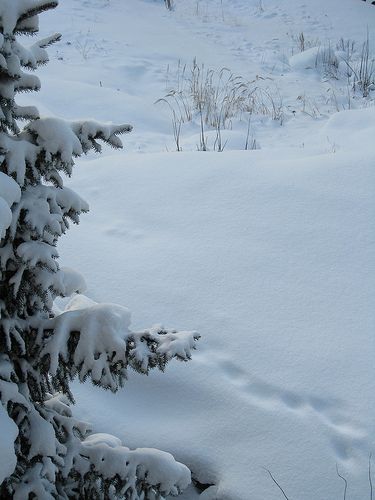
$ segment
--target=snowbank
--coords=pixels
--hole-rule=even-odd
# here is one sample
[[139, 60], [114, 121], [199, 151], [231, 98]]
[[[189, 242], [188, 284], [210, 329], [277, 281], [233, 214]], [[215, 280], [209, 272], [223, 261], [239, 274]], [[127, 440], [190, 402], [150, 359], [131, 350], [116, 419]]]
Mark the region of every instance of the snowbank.
[[[87, 386], [75, 385], [79, 416], [94, 423], [98, 433], [109, 429], [130, 446], [154, 446], [170, 452], [190, 467], [199, 482], [218, 484], [213, 498], [223, 500], [277, 500], [280, 494], [265, 468], [270, 470], [292, 499], [339, 498], [343, 489], [335, 467], [349, 480], [352, 499], [365, 497], [369, 485], [366, 479], [369, 455], [374, 446], [373, 361], [374, 342], [372, 297], [374, 292], [375, 264], [372, 251], [375, 240], [370, 222], [374, 207], [374, 152], [369, 144], [359, 164], [357, 151], [279, 160], [269, 151], [188, 154], [130, 155], [80, 164], [73, 184], [91, 203], [92, 211], [74, 235], [64, 241], [62, 258], [90, 276], [88, 293], [98, 299], [108, 299], [128, 305], [134, 312], [134, 322], [141, 327], [158, 317], [167, 324], [199, 329], [203, 337], [190, 364], [169, 368], [166, 374], [154, 374], [145, 380], [131, 373], [125, 390], [114, 396]], [[76, 249], [91, 258], [82, 260]]]
[[[124, 304], [133, 311], [133, 322], [141, 329], [157, 320], [172, 326], [199, 330], [203, 337], [192, 363], [169, 367], [166, 374], [152, 374], [146, 380], [133, 373], [124, 391], [114, 396], [87, 385], [76, 385], [77, 412], [100, 432], [114, 432], [127, 447], [151, 446], [166, 450], [188, 465], [199, 482], [216, 484], [201, 495], [202, 500], [277, 500], [282, 496], [266, 469], [270, 471], [291, 499], [315, 500], [343, 498], [344, 484], [337, 471], [348, 480], [347, 500], [369, 497], [368, 462], [375, 445], [373, 352], [375, 347], [373, 302], [375, 277], [373, 216], [374, 212], [374, 94], [365, 99], [351, 90], [342, 74], [336, 79], [314, 70], [321, 54], [317, 46], [332, 47], [342, 73], [348, 69], [337, 49], [337, 43], [354, 40], [358, 55], [369, 25], [370, 50], [375, 51], [375, 8], [367, 2], [349, 0], [283, 1], [235, 0], [228, 2], [175, 0], [176, 10], [167, 12], [161, 0], [96, 0], [91, 3], [65, 0], [57, 11], [44, 17], [46, 35], [64, 26], [64, 40], [51, 55], [51, 64], [41, 70], [42, 91], [34, 96], [19, 96], [28, 104], [33, 100], [42, 113], [72, 120], [87, 115], [103, 121], [132, 122], [136, 130], [123, 142], [127, 151], [146, 153], [112, 157], [108, 149], [100, 161], [79, 161], [71, 185], [89, 201], [92, 210], [63, 242], [60, 253], [65, 264], [81, 270], [88, 282], [88, 293], [94, 300]], [[208, 69], [230, 68], [234, 73], [269, 90], [265, 107], [282, 106], [284, 125], [268, 116], [252, 117], [250, 134], [263, 149], [259, 151], [232, 152], [246, 143], [247, 118], [222, 134], [228, 142], [224, 153], [164, 154], [175, 148], [170, 114], [153, 103], [163, 97], [185, 63], [188, 69], [195, 57]], [[13, 196], [0, 199], [0, 233], [9, 224], [9, 207], [18, 195], [15, 183], [4, 190]], [[201, 129], [196, 120], [191, 126], [183, 125], [182, 149], [195, 151]], [[62, 278], [67, 291], [84, 288], [83, 280], [67, 271]], [[296, 55], [301, 31], [309, 49]], [[199, 495], [191, 489], [183, 498], [191, 500]], [[13, 430], [6, 448], [12, 450]], [[212, 145], [214, 132], [207, 132]], [[9, 465], [15, 460], [10, 451]], [[365, 110], [346, 109], [367, 106]]]

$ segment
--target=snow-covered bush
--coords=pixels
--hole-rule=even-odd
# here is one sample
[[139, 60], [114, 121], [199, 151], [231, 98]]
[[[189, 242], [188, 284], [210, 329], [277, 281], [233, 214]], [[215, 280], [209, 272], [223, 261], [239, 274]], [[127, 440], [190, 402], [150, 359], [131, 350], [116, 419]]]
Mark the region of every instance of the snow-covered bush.
[[[222, 136], [222, 130], [232, 130], [234, 123], [249, 122], [252, 116], [269, 117], [283, 125], [285, 111], [282, 97], [277, 87], [268, 85], [271, 78], [264, 78], [257, 75], [254, 80], [249, 81], [235, 74], [225, 66], [219, 71], [207, 68], [202, 64], [198, 64], [195, 57], [191, 66], [178, 64], [177, 72], [170, 72], [168, 65], [167, 82], [168, 92], [161, 98], [157, 100], [156, 104], [166, 104], [168, 110], [171, 114], [173, 134], [177, 152], [182, 150], [181, 143], [183, 124], [191, 122], [199, 128], [200, 132], [197, 147], [198, 151], [208, 151], [207, 133], [214, 132], [212, 149], [219, 152], [224, 150], [227, 142]], [[249, 130], [244, 142], [244, 149], [258, 149], [257, 145], [253, 142], [253, 147], [249, 148]]]
[[[15, 103], [17, 92], [39, 90], [39, 78], [23, 70], [34, 70], [48, 60], [45, 48], [61, 38], [57, 33], [26, 48], [17, 41], [18, 35], [36, 33], [38, 29], [38, 13], [57, 6], [57, 0], [0, 0], [0, 125], [0, 391], [0, 423], [2, 432], [9, 430], [9, 438], [0, 440], [0, 455], [6, 462], [1, 467], [0, 497], [17, 500], [36, 499], [97, 498], [156, 499], [171, 494], [178, 494], [190, 481], [190, 471], [167, 453], [147, 449], [129, 450], [111, 435], [90, 434], [87, 424], [73, 417], [70, 405], [73, 399], [68, 383], [77, 376], [82, 381], [88, 378], [101, 387], [116, 391], [126, 379], [128, 367], [145, 374], [153, 367], [163, 369], [171, 358], [188, 359], [198, 336], [192, 332], [176, 332], [157, 327], [138, 332], [130, 331], [130, 314], [126, 308], [111, 304], [98, 304], [80, 295], [74, 295], [64, 312], [53, 307], [54, 298], [82, 291], [83, 283], [71, 270], [58, 267], [57, 239], [69, 228], [70, 222], [78, 223], [80, 214], [88, 210], [88, 205], [78, 194], [64, 186], [63, 175], [71, 175], [74, 158], [91, 150], [100, 151], [100, 140], [115, 148], [123, 147], [118, 135], [132, 130], [129, 125], [104, 125], [91, 121], [67, 122], [56, 119], [41, 119], [35, 107], [21, 107]], [[26, 125], [20, 129], [20, 120], [26, 120]], [[14, 450], [8, 446], [14, 439]]]

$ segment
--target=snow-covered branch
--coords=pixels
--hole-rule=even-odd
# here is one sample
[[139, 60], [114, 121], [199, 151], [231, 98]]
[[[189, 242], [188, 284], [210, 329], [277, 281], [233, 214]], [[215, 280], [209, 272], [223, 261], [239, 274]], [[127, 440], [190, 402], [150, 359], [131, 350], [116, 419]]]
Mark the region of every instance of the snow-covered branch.
[[13, 179], [1, 172], [0, 173], [0, 240], [5, 234], [6, 229], [10, 226], [12, 219], [12, 214], [10, 208], [14, 203], [19, 201], [21, 196], [21, 191], [18, 185]]
[[76, 295], [68, 306], [66, 311], [43, 324], [43, 330], [54, 332], [45, 340], [41, 354], [44, 366], [48, 367], [48, 371], [59, 380], [66, 371], [83, 381], [89, 376], [95, 384], [116, 391], [127, 377], [127, 368], [130, 367], [139, 372], [147, 374], [149, 370], [155, 367], [163, 370], [170, 359], [175, 358], [186, 361], [191, 358], [191, 353], [199, 336], [196, 332], [178, 332], [174, 330], [169, 331], [159, 326], [139, 332], [133, 332], [129, 329], [130, 325], [130, 311], [124, 307], [114, 304], [98, 304], [83, 296]]
[[[121, 498], [128, 498], [132, 500], [141, 500], [145, 498], [162, 498], [168, 495], [177, 495], [189, 485], [191, 480], [191, 475], [188, 468], [175, 460], [171, 454], [154, 449], [142, 448], [131, 450], [121, 445], [121, 441], [113, 436], [106, 434], [92, 434], [82, 441], [78, 460], [76, 460], [76, 468], [80, 473], [82, 478], [91, 473], [98, 474], [109, 491], [115, 492]], [[86, 481], [81, 481], [82, 489], [87, 489]], [[117, 481], [112, 480], [117, 477]]]

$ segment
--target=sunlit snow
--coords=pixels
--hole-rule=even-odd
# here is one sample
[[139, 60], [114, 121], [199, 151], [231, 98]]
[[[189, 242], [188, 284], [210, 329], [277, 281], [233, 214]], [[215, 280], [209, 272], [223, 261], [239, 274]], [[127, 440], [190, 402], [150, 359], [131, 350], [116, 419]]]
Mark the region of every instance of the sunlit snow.
[[[119, 438], [125, 447], [154, 447], [168, 452], [191, 469], [194, 479], [210, 487], [201, 493], [192, 486], [180, 497], [186, 500], [277, 500], [283, 497], [269, 470], [291, 500], [328, 500], [344, 498], [344, 477], [348, 484], [346, 500], [370, 498], [369, 470], [375, 472], [371, 456], [375, 449], [374, 291], [375, 279], [374, 183], [375, 179], [375, 85], [369, 85], [367, 97], [352, 85], [345, 57], [353, 41], [358, 58], [368, 35], [371, 58], [375, 56], [375, 6], [359, 0], [223, 0], [175, 0], [172, 12], [166, 9], [162, 0], [63, 0], [58, 8], [41, 16], [42, 37], [62, 31], [63, 40], [49, 49], [50, 63], [37, 72], [43, 87], [39, 93], [21, 96], [20, 104], [37, 106], [42, 115], [62, 119], [35, 123], [49, 139], [50, 125], [63, 131], [57, 150], [70, 132], [63, 120], [89, 117], [109, 123], [131, 123], [135, 130], [123, 138], [124, 150], [117, 153], [106, 147], [99, 158], [92, 153], [78, 161], [68, 185], [89, 203], [90, 211], [58, 247], [61, 263], [83, 273], [88, 287], [85, 293], [95, 302], [115, 302], [131, 309], [134, 328], [141, 330], [157, 320], [168, 326], [199, 331], [202, 337], [191, 362], [171, 365], [165, 373], [153, 373], [147, 378], [131, 372], [126, 387], [116, 394], [77, 382], [73, 389], [77, 403], [73, 413], [92, 424], [103, 447], [112, 446], [107, 431]], [[201, 124], [198, 115], [181, 123], [181, 152], [176, 152], [171, 107], [163, 99], [191, 76], [195, 60], [199, 67], [219, 74], [225, 68], [251, 85], [257, 103], [256, 112], [236, 114], [221, 131], [225, 151], [217, 153], [217, 130], [206, 127], [208, 152], [200, 152]], [[20, 196], [15, 184], [0, 174], [0, 235], [10, 223], [9, 206]], [[61, 280], [69, 290], [83, 291], [85, 281], [68, 270]], [[13, 463], [10, 455], [0, 473], [7, 475]], [[70, 311], [73, 320], [83, 321], [81, 313]], [[127, 308], [118, 311], [129, 320]], [[0, 414], [2, 425], [9, 424]]]

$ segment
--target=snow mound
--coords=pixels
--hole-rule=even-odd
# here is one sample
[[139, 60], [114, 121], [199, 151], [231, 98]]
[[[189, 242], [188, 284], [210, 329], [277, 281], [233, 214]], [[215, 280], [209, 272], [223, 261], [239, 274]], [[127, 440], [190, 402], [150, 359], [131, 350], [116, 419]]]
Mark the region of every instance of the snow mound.
[[317, 47], [313, 47], [302, 52], [298, 53], [294, 55], [289, 58], [289, 62], [290, 66], [294, 69], [302, 70], [311, 69], [315, 68], [317, 58], [321, 47]]
[[[366, 497], [368, 457], [374, 445], [373, 420], [374, 408], [372, 372], [374, 340], [373, 331], [374, 317], [372, 304], [375, 268], [373, 255], [374, 233], [370, 222], [374, 208], [374, 152], [370, 143], [363, 146], [363, 160], [359, 164], [357, 151], [278, 159], [268, 150], [214, 153], [186, 153], [127, 156], [127, 166], [119, 156], [87, 162], [78, 171], [74, 181], [88, 198], [92, 192], [98, 193], [92, 201], [92, 216], [82, 224], [74, 237], [65, 239], [61, 256], [86, 274], [95, 267], [91, 289], [104, 298], [108, 296], [143, 314], [132, 322], [141, 325], [161, 314], [166, 322], [198, 327], [203, 334], [198, 351], [189, 365], [171, 366], [166, 374], [150, 374], [147, 380], [130, 376], [125, 389], [117, 394], [99, 394], [93, 387], [75, 385], [78, 413], [83, 420], [94, 420], [95, 432], [105, 432], [111, 421], [111, 431], [130, 447], [147, 446], [164, 449], [189, 466], [198, 482], [217, 485], [214, 500], [278, 500], [280, 493], [265, 469], [269, 469], [291, 498], [317, 499], [341, 497], [336, 467], [351, 482], [352, 499]], [[91, 261], [83, 261], [76, 253], [77, 246]], [[110, 195], [94, 189], [104, 185]], [[114, 261], [118, 263], [115, 280], [112, 273]], [[108, 231], [107, 220], [117, 231]]]
[[373, 143], [375, 135], [375, 106], [363, 109], [351, 110], [347, 110], [334, 114], [328, 121], [323, 128], [322, 135], [329, 138], [330, 141], [343, 150], [358, 150], [359, 154], [367, 152], [366, 145], [370, 146]]
[[19, 201], [21, 195], [21, 191], [19, 186], [14, 180], [4, 173], [0, 172], [0, 238], [2, 238], [5, 234], [6, 229], [8, 228], [11, 222], [12, 218], [10, 208], [14, 202]]

